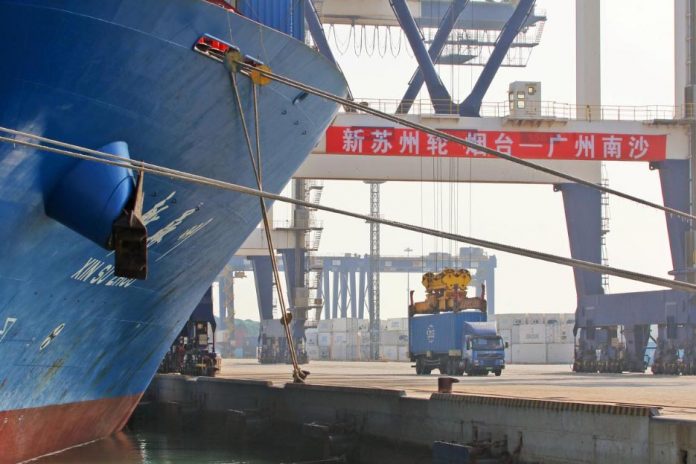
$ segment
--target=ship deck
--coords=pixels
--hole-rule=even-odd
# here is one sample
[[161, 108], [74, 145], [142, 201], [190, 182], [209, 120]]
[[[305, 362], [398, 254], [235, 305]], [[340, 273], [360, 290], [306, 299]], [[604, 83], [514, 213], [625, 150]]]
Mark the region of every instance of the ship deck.
[[[453, 393], [486, 395], [508, 398], [524, 398], [591, 403], [608, 403], [652, 406], [661, 408], [661, 415], [684, 415], [696, 417], [696, 398], [692, 394], [696, 387], [696, 376], [656, 376], [649, 373], [599, 374], [579, 374], [571, 372], [570, 365], [508, 365], [500, 378], [490, 375], [486, 377], [458, 377], [459, 382], [453, 385]], [[398, 362], [358, 362], [312, 361], [303, 368], [311, 372], [307, 383], [319, 385], [380, 388], [404, 390], [408, 396], [428, 397], [437, 390], [437, 373], [427, 376], [417, 376], [410, 363]], [[259, 365], [255, 359], [225, 359], [219, 378], [265, 380], [279, 386], [291, 381], [291, 366], [283, 364]]]

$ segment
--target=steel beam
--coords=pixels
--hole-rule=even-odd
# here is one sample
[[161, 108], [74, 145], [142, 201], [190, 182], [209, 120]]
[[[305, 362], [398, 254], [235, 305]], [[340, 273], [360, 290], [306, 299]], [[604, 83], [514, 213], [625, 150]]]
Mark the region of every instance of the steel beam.
[[357, 318], [357, 300], [356, 295], [357, 291], [356, 288], [356, 273], [354, 269], [351, 269], [348, 273], [349, 278], [350, 292], [350, 318]]
[[273, 319], [273, 276], [270, 256], [252, 256], [248, 258], [251, 262], [254, 276], [260, 320], [264, 320]]
[[[688, 213], [690, 208], [689, 185], [689, 160], [668, 160], [649, 164], [651, 169], [655, 169], [659, 172], [664, 205]], [[690, 229], [689, 223], [684, 219], [665, 213], [672, 260], [673, 269], [676, 279], [686, 281], [687, 255], [686, 236]]]
[[519, 0], [517, 7], [500, 34], [489, 59], [482, 71], [470, 94], [459, 106], [459, 115], [464, 116], [476, 117], [480, 116], [480, 109], [483, 99], [514, 40], [524, 25], [527, 18], [531, 13], [535, 4], [535, 0]]
[[333, 275], [333, 281], [332, 304], [332, 318], [337, 318], [338, 316], [339, 288], [339, 272], [334, 270]]
[[364, 313], [366, 297], [366, 272], [363, 270], [359, 270], [359, 284], [358, 307], [358, 316], [360, 319], [364, 319]]
[[660, 291], [652, 291], [599, 295], [588, 295], [580, 298], [576, 318], [577, 327], [595, 327], [665, 324], [669, 322], [679, 324], [692, 324], [696, 317], [696, 306], [690, 302], [690, 295], [686, 293], [672, 290], [664, 290]]
[[[562, 192], [571, 254], [572, 258], [601, 264], [601, 192], [582, 185], [569, 183], [555, 185], [554, 190]], [[603, 294], [601, 274], [594, 272], [574, 268], [575, 283], [578, 300], [582, 297], [589, 295]]]
[[331, 312], [331, 300], [332, 296], [330, 290], [330, 272], [328, 269], [324, 269], [322, 274], [324, 291], [323, 292], [324, 318], [327, 319], [331, 319], [332, 315]]
[[339, 310], [341, 318], [347, 318], [348, 300], [348, 272], [345, 270], [341, 270], [340, 275], [340, 306]]
[[[332, 52], [319, 17], [314, 4], [312, 0], [305, 0], [304, 16], [313, 39], [319, 50], [319, 52], [333, 63], [340, 69], [340, 67]], [[347, 89], [347, 98], [353, 101], [353, 97], [349, 87]]]
[[403, 31], [407, 38], [422, 72], [435, 112], [439, 114], [451, 114], [455, 112], [456, 108], [451, 99], [449, 93], [442, 82], [438, 74], [432, 59], [429, 55], [419, 31], [418, 27], [409, 10], [405, 0], [390, 0], [391, 5]]
[[[441, 21], [428, 51], [429, 58], [434, 63], [440, 55], [453, 28], [459, 16], [469, 2], [469, 0], [454, 0], [446, 12]], [[409, 82], [409, 86], [404, 95], [396, 112], [398, 114], [407, 114], [421, 89], [424, 82], [424, 73], [418, 68], [413, 75]]]

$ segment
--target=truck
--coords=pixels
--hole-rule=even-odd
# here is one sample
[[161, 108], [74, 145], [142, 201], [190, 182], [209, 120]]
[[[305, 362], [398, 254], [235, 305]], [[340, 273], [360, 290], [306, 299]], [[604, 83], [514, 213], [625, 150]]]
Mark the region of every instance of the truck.
[[485, 322], [485, 315], [474, 311], [462, 311], [460, 312], [448, 312], [426, 315], [414, 315], [409, 321], [409, 349], [411, 361], [415, 362], [416, 374], [421, 375], [429, 375], [433, 369], [439, 369], [442, 374], [453, 375], [487, 375], [490, 371], [499, 377], [505, 367], [504, 354], [505, 346], [501, 337], [497, 334], [495, 322]]
[[166, 354], [158, 369], [158, 373], [178, 373], [184, 375], [214, 377], [222, 366], [222, 359], [215, 350], [215, 330], [217, 326], [213, 311], [212, 289], [210, 287], [204, 295]]
[[471, 280], [471, 276], [467, 270], [444, 269], [440, 274], [425, 273], [422, 281], [426, 291], [426, 301], [414, 303], [412, 291], [410, 297], [408, 325], [409, 331], [409, 355], [418, 375], [429, 375], [433, 369], [439, 369], [442, 374], [451, 375], [487, 375], [492, 372], [499, 377], [505, 367], [504, 352], [506, 345], [497, 331], [495, 323], [487, 321], [485, 287], [482, 286], [481, 296], [467, 297], [467, 286]]

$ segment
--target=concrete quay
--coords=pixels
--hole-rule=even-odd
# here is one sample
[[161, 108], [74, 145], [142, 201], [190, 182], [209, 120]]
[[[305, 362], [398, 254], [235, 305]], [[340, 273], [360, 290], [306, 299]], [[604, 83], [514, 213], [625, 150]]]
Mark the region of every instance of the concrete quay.
[[[429, 462], [427, 451], [435, 441], [470, 443], [483, 440], [503, 443], [509, 453], [516, 453], [523, 462], [562, 463], [696, 463], [696, 401], [690, 393], [696, 385], [696, 378], [625, 374], [576, 375], [566, 366], [510, 366], [501, 377], [460, 377], [452, 394], [437, 393], [437, 375], [416, 376], [408, 363], [363, 363], [313, 362], [305, 367], [312, 372], [306, 385], [288, 384], [290, 367], [286, 365], [258, 365], [252, 360], [226, 360], [220, 378], [192, 378], [175, 375], [159, 375], [153, 381], [146, 397], [170, 414], [193, 409], [202, 414], [240, 415], [240, 411], [265, 411], [268, 423], [293, 425], [351, 423], [362, 441], [375, 441], [388, 444], [394, 450], [403, 447], [419, 450], [406, 460], [402, 457], [392, 462]], [[363, 453], [359, 462], [386, 462], [383, 454], [372, 459], [370, 453]]]

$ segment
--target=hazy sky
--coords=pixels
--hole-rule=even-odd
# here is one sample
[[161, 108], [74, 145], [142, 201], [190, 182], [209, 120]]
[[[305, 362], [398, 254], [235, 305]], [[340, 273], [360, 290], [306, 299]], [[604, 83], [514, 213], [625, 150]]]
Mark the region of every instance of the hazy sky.
[[[566, 256], [570, 256], [561, 195], [548, 186], [407, 183], [393, 182], [382, 185], [381, 205], [384, 217]], [[602, 2], [602, 97], [604, 105], [672, 105], [674, 101], [673, 1], [612, 0]], [[542, 100], [575, 103], [575, 2], [571, 0], [537, 0], [537, 8], [546, 9], [548, 19], [540, 45], [536, 47], [526, 68], [501, 68], [483, 102], [497, 102], [506, 100], [508, 83], [517, 80], [542, 81]], [[576, 298], [571, 268], [490, 251], [499, 258], [496, 276], [496, 304], [498, 312], [574, 312]], [[610, 231], [608, 236], [609, 262], [613, 266], [666, 277], [671, 267], [664, 215], [660, 212], [612, 197]], [[398, 99], [403, 95], [416, 63], [402, 48], [400, 56], [356, 56], [352, 49], [337, 58], [357, 99], [372, 98]], [[369, 229], [364, 222], [319, 212], [318, 216], [325, 224], [319, 254], [367, 253], [369, 249]], [[657, 202], [662, 202], [657, 172], [649, 172], [647, 163], [611, 163], [607, 166], [611, 187]], [[404, 248], [411, 247], [414, 255], [456, 250], [465, 244], [456, 244], [382, 227], [382, 255], [404, 254]], [[361, 182], [326, 181], [322, 203], [367, 214], [369, 210], [369, 188]], [[381, 275], [382, 289], [381, 318], [404, 317], [406, 309], [406, 275], [389, 273]], [[442, 79], [457, 100], [464, 99], [482, 68], [440, 66]], [[236, 282], [236, 317], [259, 319], [252, 275]], [[648, 290], [649, 285], [611, 277], [610, 292]], [[411, 287], [420, 290], [420, 275], [410, 274]], [[456, 199], [456, 213], [450, 213], [449, 198]], [[339, 39], [345, 40], [346, 31], [339, 31]], [[280, 218], [285, 213], [279, 209], [275, 217]], [[419, 97], [428, 98], [425, 89]]]

